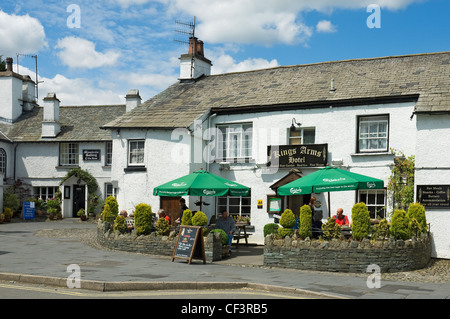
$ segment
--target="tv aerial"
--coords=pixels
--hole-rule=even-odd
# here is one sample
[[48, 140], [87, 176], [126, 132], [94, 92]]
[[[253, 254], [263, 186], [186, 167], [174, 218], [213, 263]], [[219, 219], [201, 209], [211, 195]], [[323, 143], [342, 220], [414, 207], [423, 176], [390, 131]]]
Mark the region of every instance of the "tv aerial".
[[[189, 37], [187, 38], [195, 37], [196, 18], [194, 15], [193, 20], [193, 22], [185, 22], [178, 20], [174, 21], [180, 28], [181, 29], [176, 29], [175, 32], [183, 35], [187, 35]], [[180, 43], [185, 44], [189, 44], [189, 41], [184, 40], [180, 39], [174, 39], [174, 41]]]

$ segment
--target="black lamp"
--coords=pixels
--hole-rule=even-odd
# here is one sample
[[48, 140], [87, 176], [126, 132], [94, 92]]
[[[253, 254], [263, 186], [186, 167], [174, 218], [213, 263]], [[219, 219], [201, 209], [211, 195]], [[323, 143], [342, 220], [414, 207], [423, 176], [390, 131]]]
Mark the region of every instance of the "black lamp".
[[295, 128], [294, 122], [299, 128], [301, 125], [301, 123], [297, 123], [294, 117], [292, 120], [292, 124], [290, 128], [290, 129], [292, 132], [296, 131], [296, 126]]

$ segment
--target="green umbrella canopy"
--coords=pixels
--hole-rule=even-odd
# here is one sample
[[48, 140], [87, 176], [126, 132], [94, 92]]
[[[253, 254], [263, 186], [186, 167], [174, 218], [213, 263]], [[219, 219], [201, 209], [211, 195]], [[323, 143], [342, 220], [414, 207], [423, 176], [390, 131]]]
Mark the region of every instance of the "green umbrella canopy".
[[334, 167], [326, 167], [278, 188], [277, 193], [281, 196], [306, 194], [339, 191], [343, 191], [361, 189], [380, 189], [384, 188], [384, 184], [383, 180], [374, 178], [367, 176], [350, 172]]
[[194, 196], [246, 196], [249, 194], [250, 188], [202, 170], [200, 170], [176, 179], [156, 187], [153, 191], [153, 195], [158, 196], [185, 196], [189, 195]]

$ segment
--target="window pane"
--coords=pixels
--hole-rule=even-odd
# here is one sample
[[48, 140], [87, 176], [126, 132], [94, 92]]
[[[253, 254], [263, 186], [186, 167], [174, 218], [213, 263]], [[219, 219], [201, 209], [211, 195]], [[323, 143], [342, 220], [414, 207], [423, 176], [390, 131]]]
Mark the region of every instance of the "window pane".
[[129, 163], [132, 164], [140, 164], [144, 163], [144, 141], [130, 141], [129, 146], [130, 152]]
[[315, 142], [315, 128], [306, 128], [308, 129], [303, 129], [303, 132], [304, 144], [314, 144]]

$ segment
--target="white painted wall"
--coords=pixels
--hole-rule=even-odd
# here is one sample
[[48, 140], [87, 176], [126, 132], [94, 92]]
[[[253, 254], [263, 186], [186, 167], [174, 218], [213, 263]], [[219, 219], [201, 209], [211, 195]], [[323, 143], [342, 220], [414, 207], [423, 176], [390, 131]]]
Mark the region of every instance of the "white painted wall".
[[[291, 125], [293, 117], [304, 127], [316, 127], [316, 133], [315, 144], [328, 143], [329, 157], [329, 162], [334, 159], [342, 159], [344, 169], [382, 179], [387, 184], [393, 162], [393, 155], [389, 152], [385, 154], [356, 155], [357, 129], [357, 116], [389, 114], [390, 122], [390, 134], [389, 143], [390, 147], [401, 150], [406, 154], [415, 154], [415, 119], [409, 120], [413, 111], [414, 103], [397, 103], [393, 104], [312, 109], [304, 110], [250, 114], [220, 115], [213, 118], [212, 125], [227, 123], [253, 122], [253, 145], [255, 164], [266, 164], [267, 145], [288, 145], [288, 129]], [[221, 171], [218, 163], [210, 165], [211, 172], [236, 181], [252, 188], [252, 212], [251, 219], [255, 229], [252, 241], [263, 244], [263, 228], [265, 224], [273, 222], [273, 216], [267, 213], [267, 195], [274, 192], [268, 187], [289, 173], [289, 169], [279, 169], [275, 172], [266, 173], [260, 168], [253, 164], [231, 164], [230, 171]], [[323, 203], [322, 209], [325, 219], [328, 215], [328, 205], [330, 204], [332, 215], [340, 206], [351, 218], [351, 209], [356, 200], [356, 191], [351, 191], [330, 193], [330, 203], [328, 203], [328, 194], [312, 194]], [[314, 172], [315, 168], [300, 168], [304, 175]], [[263, 199], [263, 209], [257, 209], [257, 199]]]
[[[449, 153], [450, 141], [450, 115], [417, 115], [417, 129], [416, 162], [415, 185], [450, 185], [450, 157]], [[432, 257], [450, 259], [450, 234], [449, 230], [450, 224], [450, 209], [438, 209], [426, 208], [426, 215], [427, 221], [430, 225], [433, 241], [433, 246]]]
[[[176, 131], [172, 138], [172, 131], [160, 130], [128, 130], [122, 129], [117, 137], [117, 132], [113, 131], [113, 160], [111, 176], [114, 185], [117, 185], [118, 191], [117, 198], [120, 210], [125, 209], [130, 212], [133, 211], [135, 206], [140, 203], [150, 204], [154, 213], [158, 212], [160, 201], [159, 196], [153, 196], [153, 189], [158, 186], [171, 180], [191, 173], [190, 156], [190, 142], [191, 136], [184, 130]], [[145, 171], [125, 172], [124, 169], [128, 167], [128, 140], [145, 139]], [[189, 199], [187, 196], [186, 200], [189, 204]]]
[[[16, 179], [20, 179], [34, 187], [54, 187], [59, 185], [62, 179], [67, 173], [70, 167], [59, 166], [59, 143], [19, 143], [16, 149]], [[89, 142], [87, 143], [79, 143], [79, 167], [87, 171], [95, 177], [99, 186], [98, 192], [104, 199], [104, 193], [105, 189], [104, 184], [111, 182], [111, 168], [105, 166], [105, 142]], [[83, 161], [82, 154], [84, 149], [101, 149], [101, 161]], [[72, 217], [71, 208], [72, 193], [71, 200], [64, 203], [64, 217]], [[67, 181], [64, 185], [73, 185], [75, 182]], [[11, 150], [11, 155], [7, 158], [14, 158]]]
[[22, 80], [15, 76], [11, 75], [12, 76], [0, 76], [0, 118], [11, 122], [17, 119], [22, 113], [22, 109], [21, 100], [23, 96], [22, 87]]

